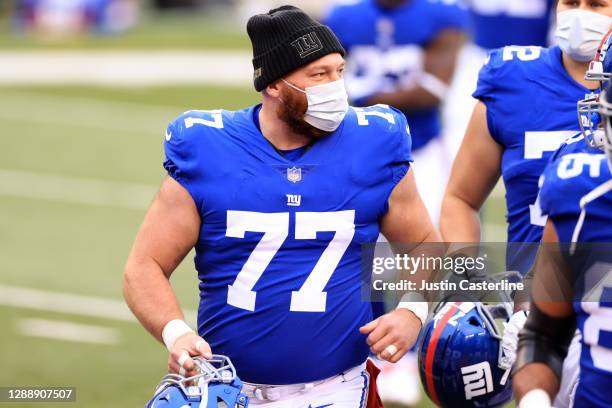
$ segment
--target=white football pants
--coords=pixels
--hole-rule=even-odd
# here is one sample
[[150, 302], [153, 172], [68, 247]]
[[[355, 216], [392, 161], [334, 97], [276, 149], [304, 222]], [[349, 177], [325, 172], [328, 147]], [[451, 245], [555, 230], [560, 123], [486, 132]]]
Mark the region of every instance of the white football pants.
[[349, 370], [342, 374], [314, 383], [279, 386], [270, 386], [251, 384], [245, 384], [243, 391], [249, 398], [249, 406], [260, 408], [365, 408], [367, 403], [369, 384], [369, 375], [366, 369], [366, 363]]
[[581, 342], [581, 334], [577, 329], [575, 335], [571, 343], [566, 357], [563, 364], [561, 382], [559, 391], [553, 403], [554, 408], [572, 408], [574, 404], [575, 395], [579, 380], [580, 372]]

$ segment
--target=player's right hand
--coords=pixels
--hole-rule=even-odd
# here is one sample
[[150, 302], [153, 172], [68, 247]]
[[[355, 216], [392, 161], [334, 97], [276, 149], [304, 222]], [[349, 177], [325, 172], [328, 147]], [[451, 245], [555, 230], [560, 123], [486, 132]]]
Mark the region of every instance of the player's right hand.
[[517, 353], [519, 332], [524, 326], [527, 320], [528, 315], [528, 311], [524, 310], [521, 310], [513, 314], [509, 321], [504, 323], [504, 331], [501, 344], [502, 350], [502, 355], [499, 364], [500, 368], [507, 370], [511, 369], [516, 359]]
[[168, 366], [169, 372], [188, 377], [198, 374], [194, 361], [191, 357], [202, 356], [207, 359], [212, 359], [212, 352], [208, 343], [201, 337], [194, 333], [187, 333], [177, 338], [172, 346], [168, 361]]

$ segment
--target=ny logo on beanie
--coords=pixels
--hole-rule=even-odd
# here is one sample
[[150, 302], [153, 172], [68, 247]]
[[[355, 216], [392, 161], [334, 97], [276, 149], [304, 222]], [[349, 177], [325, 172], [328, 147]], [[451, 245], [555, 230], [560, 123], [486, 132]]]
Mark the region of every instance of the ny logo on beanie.
[[324, 48], [321, 42], [314, 31], [301, 37], [300, 37], [290, 44], [298, 51], [300, 57], [304, 58]]

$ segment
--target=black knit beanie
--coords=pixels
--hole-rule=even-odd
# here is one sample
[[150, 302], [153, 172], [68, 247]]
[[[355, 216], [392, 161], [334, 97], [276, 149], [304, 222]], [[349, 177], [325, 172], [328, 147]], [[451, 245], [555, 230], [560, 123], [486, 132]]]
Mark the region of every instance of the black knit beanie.
[[291, 6], [284, 6], [271, 10], [266, 14], [259, 14], [250, 18], [247, 24], [247, 31], [251, 40], [253, 49], [254, 83], [255, 89], [259, 92], [266, 88], [269, 84], [299, 68], [331, 53], [339, 53], [345, 56], [345, 51], [336, 36], [330, 28], [314, 20], [297, 7]]

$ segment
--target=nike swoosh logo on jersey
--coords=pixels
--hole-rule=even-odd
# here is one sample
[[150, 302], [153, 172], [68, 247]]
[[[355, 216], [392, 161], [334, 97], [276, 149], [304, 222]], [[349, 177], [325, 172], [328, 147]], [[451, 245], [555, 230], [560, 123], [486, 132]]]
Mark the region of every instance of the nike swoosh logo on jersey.
[[171, 139], [172, 135], [171, 133], [167, 132], [166, 131], [165, 136], [166, 141], [169, 141]]
[[335, 404], [331, 403], [330, 404], [318, 406], [319, 407], [312, 407], [311, 403], [310, 405], [309, 403], [309, 408], [325, 408], [333, 405]]

